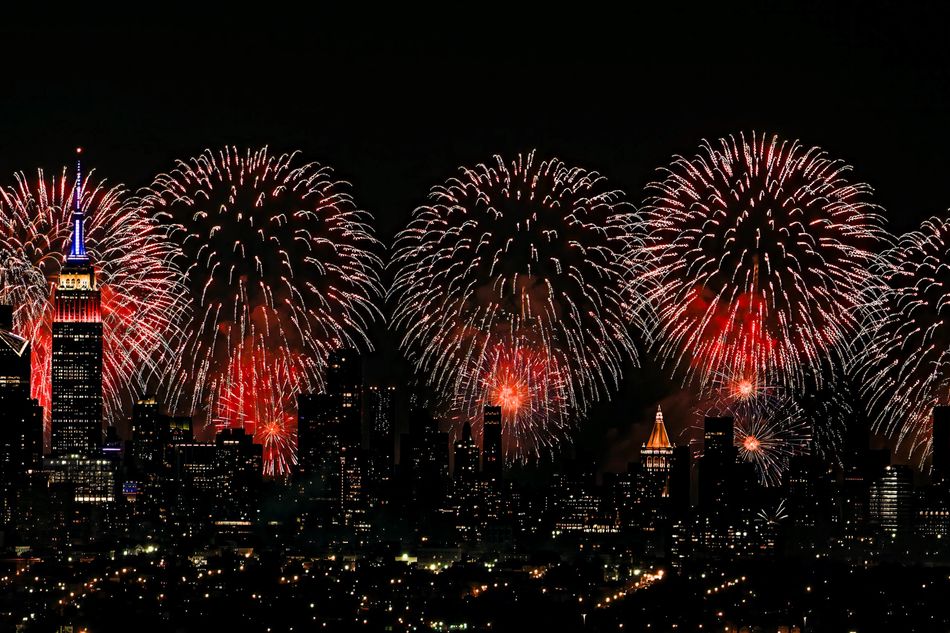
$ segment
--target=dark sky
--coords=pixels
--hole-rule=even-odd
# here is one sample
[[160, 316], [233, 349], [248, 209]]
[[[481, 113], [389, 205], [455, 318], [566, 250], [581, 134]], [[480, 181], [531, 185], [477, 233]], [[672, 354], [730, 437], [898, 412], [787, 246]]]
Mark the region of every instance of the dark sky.
[[[509, 8], [460, 3], [429, 12], [379, 14], [369, 5], [348, 15], [255, 7], [255, 14], [166, 14], [155, 8], [139, 15], [100, 14], [77, 4], [78, 15], [6, 16], [0, 25], [0, 43], [5, 79], [0, 85], [0, 183], [16, 170], [61, 166], [81, 144], [99, 174], [134, 188], [147, 184], [153, 174], [207, 147], [268, 144], [276, 151], [300, 149], [306, 158], [334, 165], [339, 175], [353, 183], [358, 202], [376, 216], [381, 237], [388, 241], [432, 185], [453, 174], [457, 166], [532, 148], [602, 172], [636, 201], [654, 169], [673, 154], [692, 152], [699, 140], [744, 130], [771, 131], [818, 145], [855, 166], [856, 177], [872, 184], [895, 232], [903, 231], [950, 206], [945, 175], [950, 137], [950, 54], [946, 15], [936, 10], [908, 10], [899, 3], [797, 3], [794, 8], [771, 2], [698, 9], [684, 3], [664, 3], [664, 9], [612, 15], [593, 13], [582, 3], [559, 15], [558, 2], [516, 15]], [[633, 377], [616, 403], [598, 410], [584, 437], [598, 452], [612, 454], [609, 444], [624, 445], [630, 421], [649, 421], [649, 409], [666, 387]]]

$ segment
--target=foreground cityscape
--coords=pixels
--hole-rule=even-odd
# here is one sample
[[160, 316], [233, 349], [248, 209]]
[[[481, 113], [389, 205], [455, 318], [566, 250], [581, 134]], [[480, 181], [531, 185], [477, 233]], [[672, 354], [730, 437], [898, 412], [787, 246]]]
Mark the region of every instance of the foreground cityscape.
[[752, 463], [739, 459], [731, 416], [704, 418], [701, 456], [671, 441], [660, 408], [638, 459], [623, 473], [598, 473], [596, 464], [581, 455], [563, 459], [548, 476], [507, 465], [502, 406], [482, 406], [479, 434], [467, 422], [456, 439], [439, 429], [425, 389], [410, 384], [368, 385], [358, 351], [339, 348], [328, 355], [324, 390], [298, 395], [297, 455], [289, 473], [265, 477], [265, 450], [247, 423], [217, 429], [212, 441], [201, 441], [191, 418], [166, 414], [168, 404], [146, 395], [134, 403], [127, 437], [103, 422], [103, 324], [96, 268], [86, 251], [77, 189], [70, 246], [55, 292], [51, 371], [51, 446], [44, 450], [44, 409], [32, 396], [31, 342], [14, 332], [13, 306], [0, 306], [0, 499], [3, 563], [0, 573], [0, 629], [15, 631], [231, 630], [278, 631], [335, 630], [445, 631], [550, 630], [831, 631], [946, 630], [950, 618], [940, 601], [950, 588], [950, 407], [936, 407], [931, 416], [932, 464], [928, 482], [907, 466], [892, 464], [889, 450], [870, 448], [867, 428], [848, 427], [838, 463], [805, 454], [792, 456], [779, 485], [764, 487]]

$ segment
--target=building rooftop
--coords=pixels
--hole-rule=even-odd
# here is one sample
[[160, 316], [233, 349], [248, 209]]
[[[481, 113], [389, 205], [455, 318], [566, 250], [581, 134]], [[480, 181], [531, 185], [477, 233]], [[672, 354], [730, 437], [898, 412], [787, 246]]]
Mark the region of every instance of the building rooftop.
[[662, 411], [658, 405], [654, 425], [646, 445], [647, 448], [672, 448], [665, 426]]

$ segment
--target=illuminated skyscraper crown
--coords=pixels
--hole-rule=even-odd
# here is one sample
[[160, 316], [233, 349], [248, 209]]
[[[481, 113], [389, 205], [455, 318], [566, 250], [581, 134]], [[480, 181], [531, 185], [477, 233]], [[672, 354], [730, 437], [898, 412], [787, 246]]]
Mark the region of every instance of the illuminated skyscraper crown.
[[[84, 240], [84, 218], [81, 206], [82, 183], [81, 164], [81, 159], [77, 155], [76, 172], [76, 183], [74, 189], [74, 206], [71, 220], [72, 224], [72, 233], [70, 250], [66, 258], [67, 264], [85, 264], [89, 263], [89, 259], [87, 255]], [[77, 154], [81, 153], [81, 148], [78, 148]]]
[[665, 426], [661, 409], [658, 405], [653, 429], [646, 444], [646, 448], [653, 449], [661, 449], [672, 448]]

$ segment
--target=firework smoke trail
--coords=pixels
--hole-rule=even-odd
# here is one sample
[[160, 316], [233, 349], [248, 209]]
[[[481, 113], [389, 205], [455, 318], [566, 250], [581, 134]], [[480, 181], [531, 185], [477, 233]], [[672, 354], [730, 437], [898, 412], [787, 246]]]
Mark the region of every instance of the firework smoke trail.
[[819, 376], [844, 363], [843, 352], [863, 318], [856, 313], [870, 284], [876, 249], [886, 238], [877, 208], [870, 200], [870, 187], [847, 181], [848, 165], [829, 158], [819, 148], [754, 134], [704, 143], [695, 158], [677, 157], [664, 171], [664, 179], [648, 185], [649, 195], [636, 227], [643, 240], [628, 249], [632, 286], [644, 291], [655, 313], [657, 350], [667, 366], [685, 371], [687, 379], [705, 387], [716, 373], [729, 372], [774, 376], [781, 387], [801, 387], [809, 368], [821, 368], [812, 375]]
[[[164, 240], [154, 218], [130, 200], [123, 186], [107, 186], [89, 173], [80, 188], [87, 249], [96, 271], [102, 299], [103, 343], [104, 418], [113, 425], [173, 354], [168, 341], [176, 335], [176, 324], [184, 308], [182, 278], [170, 262], [171, 250]], [[44, 406], [48, 438], [53, 307], [53, 290], [69, 249], [75, 178], [65, 169], [57, 176], [48, 177], [41, 169], [33, 179], [22, 173], [15, 174], [15, 184], [0, 190], [0, 301], [15, 306], [15, 329], [32, 342], [32, 394]]]
[[[297, 154], [269, 155], [267, 148], [242, 152], [231, 146], [216, 152], [209, 150], [177, 165], [171, 172], [160, 174], [143, 194], [143, 204], [168, 223], [167, 236], [176, 248], [175, 260], [185, 272], [193, 318], [185, 324], [179, 363], [170, 369], [168, 401], [184, 412], [194, 411], [209, 424], [267, 427], [295, 408], [295, 395], [301, 391], [319, 391], [328, 352], [343, 347], [373, 349], [367, 335], [368, 326], [381, 316], [375, 302], [381, 296], [379, 244], [370, 226], [371, 216], [356, 206], [346, 183], [334, 179], [328, 167], [298, 161]], [[259, 366], [265, 356], [287, 378], [284, 382], [248, 383], [247, 369]], [[289, 452], [264, 467], [279, 470], [294, 459]]]
[[950, 221], [932, 217], [923, 223], [920, 229], [903, 236], [895, 247], [885, 252], [878, 270], [881, 284], [878, 294], [878, 310], [869, 330], [868, 341], [860, 367], [873, 416], [875, 429], [896, 436], [900, 446], [924, 463], [932, 449], [930, 419], [933, 406], [950, 403], [950, 294], [946, 291], [950, 284]]
[[504, 416], [505, 452], [509, 459], [525, 459], [563, 441], [567, 426], [584, 415], [589, 405], [615, 388], [625, 363], [637, 358], [624, 314], [630, 310], [620, 281], [625, 270], [621, 257], [631, 219], [620, 192], [608, 189], [603, 176], [553, 160], [537, 161], [533, 152], [506, 162], [497, 155], [493, 163], [462, 169], [460, 175], [430, 190], [430, 203], [415, 210], [409, 226], [397, 235], [394, 248], [393, 322], [402, 332], [401, 347], [417, 370], [449, 404], [449, 417], [460, 423], [471, 422], [476, 435], [481, 432], [481, 404], [504, 402], [505, 374], [525, 391], [515, 414]]

